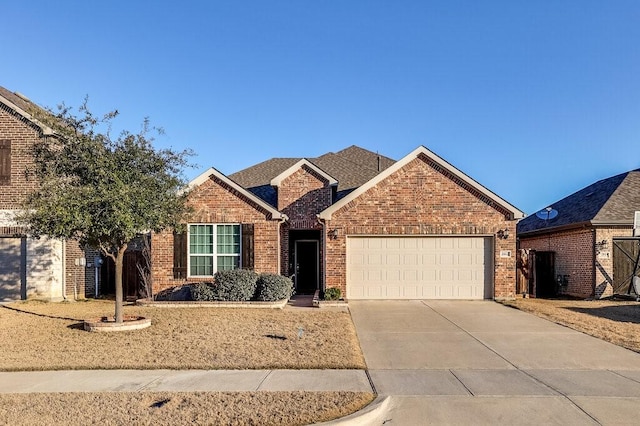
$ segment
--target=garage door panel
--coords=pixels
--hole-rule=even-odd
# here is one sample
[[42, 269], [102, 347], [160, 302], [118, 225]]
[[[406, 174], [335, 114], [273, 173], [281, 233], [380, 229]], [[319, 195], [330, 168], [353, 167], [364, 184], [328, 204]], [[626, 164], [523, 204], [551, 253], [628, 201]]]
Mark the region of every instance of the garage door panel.
[[21, 300], [23, 275], [25, 271], [24, 260], [22, 254], [22, 240], [19, 238], [0, 238], [0, 301]]
[[347, 246], [347, 297], [354, 299], [363, 298], [416, 299], [427, 298], [450, 299], [481, 299], [492, 295], [492, 260], [491, 239], [484, 237], [348, 237]]

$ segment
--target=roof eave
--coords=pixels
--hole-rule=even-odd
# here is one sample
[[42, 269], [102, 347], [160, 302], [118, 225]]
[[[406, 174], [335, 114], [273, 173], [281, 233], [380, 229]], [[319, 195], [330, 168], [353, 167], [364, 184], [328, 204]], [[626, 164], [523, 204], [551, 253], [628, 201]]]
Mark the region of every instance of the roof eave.
[[308, 160], [303, 158], [299, 161], [275, 177], [270, 181], [270, 185], [278, 187], [282, 182], [286, 178], [304, 165], [308, 166], [310, 168], [315, 172], [324, 178], [328, 181], [330, 186], [337, 186], [338, 183], [337, 180]]
[[421, 154], [425, 155], [472, 187], [498, 204], [510, 212], [513, 219], [520, 219], [525, 217], [525, 213], [504, 200], [488, 189], [474, 180], [458, 169], [423, 146], [420, 146], [410, 153], [384, 170], [364, 184], [350, 193], [339, 201], [318, 214], [318, 218], [322, 220], [330, 220], [335, 212], [383, 180], [403, 167]]
[[57, 136], [55, 132], [49, 127], [45, 125], [37, 120], [30, 114], [22, 109], [6, 98], [0, 95], [0, 102], [4, 104], [11, 109], [21, 116], [25, 119], [29, 121], [41, 130], [42, 134], [45, 136]]
[[211, 167], [191, 181], [188, 185], [189, 191], [199, 186], [211, 178], [213, 175], [246, 197], [259, 206], [271, 213], [273, 219], [282, 220], [288, 220], [288, 216], [285, 214], [279, 211], [272, 206], [249, 191], [226, 176], [215, 168]]
[[580, 222], [550, 227], [540, 228], [533, 230], [522, 232], [517, 232], [517, 237], [531, 237], [540, 235], [544, 235], [552, 233], [576, 229], [593, 228], [591, 221], [584, 221]]
[[633, 221], [627, 220], [594, 220], [590, 222], [595, 226], [628, 226], [632, 227], [633, 225]]

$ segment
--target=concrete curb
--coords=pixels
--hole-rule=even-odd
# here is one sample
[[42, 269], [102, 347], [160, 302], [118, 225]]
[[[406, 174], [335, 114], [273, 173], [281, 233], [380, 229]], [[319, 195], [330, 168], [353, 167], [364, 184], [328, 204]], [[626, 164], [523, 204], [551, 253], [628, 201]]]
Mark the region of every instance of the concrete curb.
[[361, 426], [368, 426], [374, 424], [382, 424], [382, 423], [391, 403], [391, 396], [378, 396], [370, 404], [361, 410], [348, 416], [327, 422], [317, 423], [315, 425], [333, 426], [338, 425]]

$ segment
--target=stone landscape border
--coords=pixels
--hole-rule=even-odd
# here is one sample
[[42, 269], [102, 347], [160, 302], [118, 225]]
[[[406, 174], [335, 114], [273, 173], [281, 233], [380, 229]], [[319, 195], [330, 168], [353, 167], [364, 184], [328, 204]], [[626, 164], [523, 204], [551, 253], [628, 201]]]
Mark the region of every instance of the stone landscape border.
[[151, 325], [151, 319], [139, 316], [124, 316], [124, 321], [121, 323], [116, 323], [114, 317], [101, 317], [89, 319], [84, 321], [84, 330], [91, 332], [107, 332], [128, 331], [144, 329]]
[[257, 301], [156, 301], [145, 299], [139, 299], [135, 302], [137, 306], [167, 308], [222, 308], [267, 309], [283, 309], [287, 304], [290, 299], [285, 299], [273, 302]]
[[337, 300], [322, 300], [320, 297], [320, 291], [316, 289], [312, 302], [313, 306], [319, 308], [348, 308], [348, 303], [345, 299]]

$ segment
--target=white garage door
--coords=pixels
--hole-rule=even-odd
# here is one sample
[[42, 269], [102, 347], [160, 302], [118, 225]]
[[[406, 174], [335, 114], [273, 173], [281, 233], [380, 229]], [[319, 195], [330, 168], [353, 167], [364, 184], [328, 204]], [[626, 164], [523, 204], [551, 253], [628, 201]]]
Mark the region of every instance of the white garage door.
[[490, 238], [482, 237], [347, 237], [347, 299], [480, 299], [492, 297], [492, 246]]
[[21, 296], [21, 279], [24, 266], [22, 261], [21, 248], [21, 238], [0, 238], [0, 301], [20, 300]]

